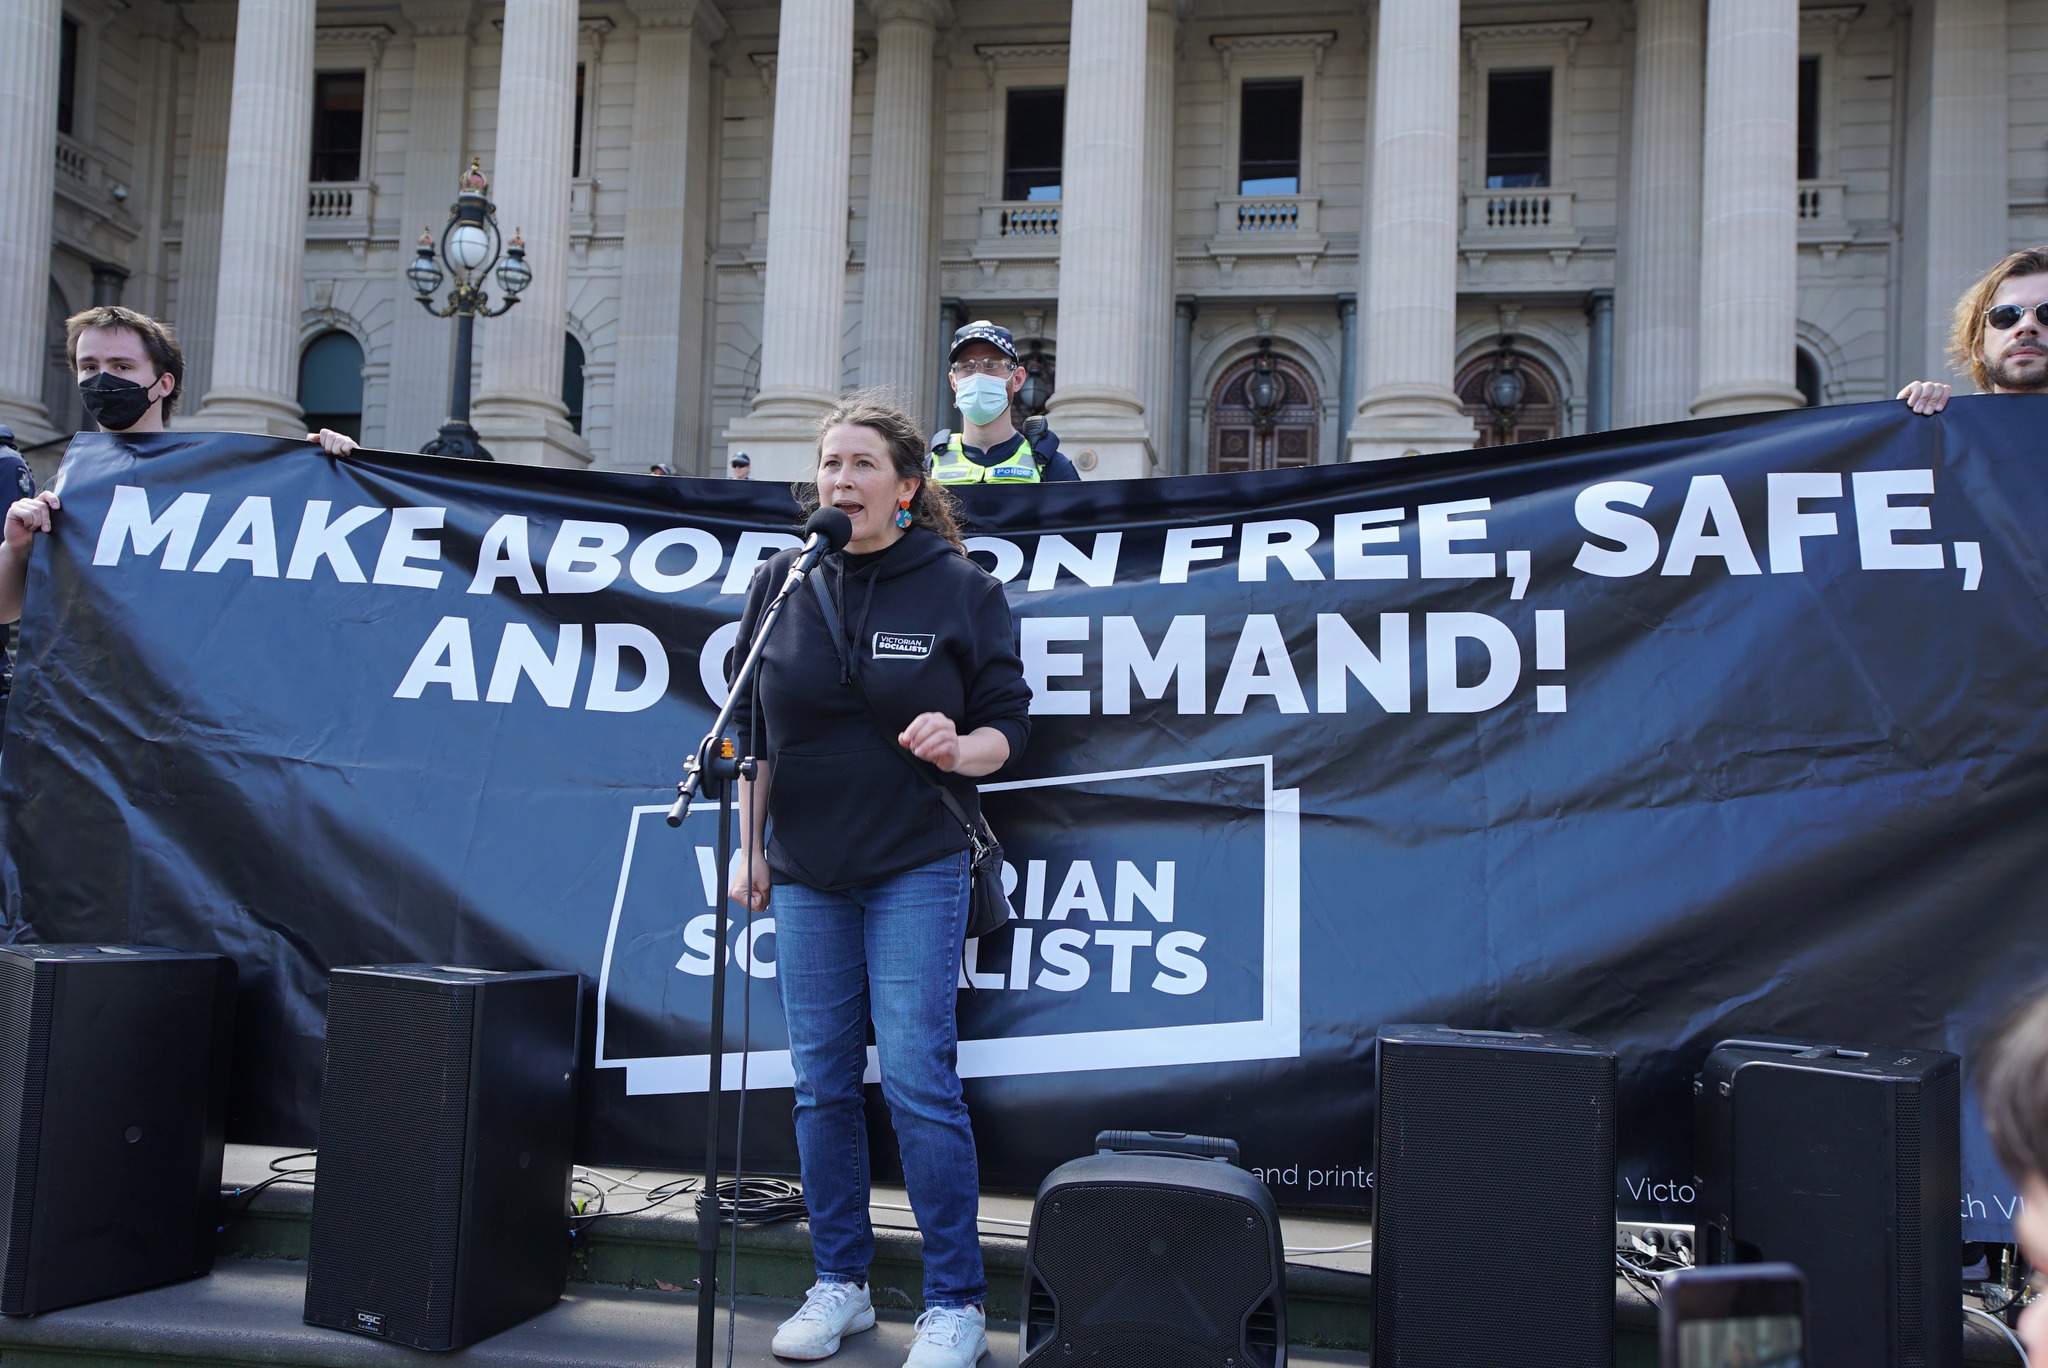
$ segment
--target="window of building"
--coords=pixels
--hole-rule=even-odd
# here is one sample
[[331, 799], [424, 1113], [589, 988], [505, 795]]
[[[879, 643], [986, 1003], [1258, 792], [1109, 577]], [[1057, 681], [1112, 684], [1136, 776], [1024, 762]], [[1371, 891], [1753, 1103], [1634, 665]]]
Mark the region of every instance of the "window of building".
[[311, 178], [313, 182], [351, 183], [360, 180], [363, 137], [366, 83], [363, 71], [316, 73]]
[[68, 136], [74, 135], [78, 58], [79, 25], [68, 16], [61, 18], [59, 79], [58, 88], [58, 132]]
[[573, 430], [579, 434], [582, 430], [586, 357], [580, 342], [573, 334], [565, 334], [561, 396], [568, 411], [568, 420]]
[[1303, 96], [1301, 80], [1244, 81], [1240, 98], [1239, 191], [1240, 196], [1291, 195], [1300, 193]]
[[1806, 407], [1816, 407], [1822, 404], [1823, 398], [1820, 368], [1812, 356], [1803, 349], [1795, 349], [1795, 386], [1800, 393]]
[[1820, 57], [1804, 56], [1799, 60], [1797, 104], [1797, 177], [1801, 180], [1819, 179]]
[[584, 124], [586, 85], [586, 65], [579, 62], [576, 67], [573, 123], [572, 164], [572, 178], [581, 178], [583, 174]]
[[1003, 200], [1060, 200], [1064, 129], [1064, 88], [1041, 89], [1010, 89], [1007, 94]]
[[1489, 72], [1486, 157], [1486, 186], [1492, 189], [1551, 185], [1552, 103], [1553, 73], [1548, 69], [1532, 70], [1497, 70]]
[[347, 333], [338, 330], [321, 333], [309, 343], [302, 354], [299, 372], [298, 400], [309, 430], [328, 428], [360, 440], [361, 434], [364, 386], [363, 375], [364, 355], [360, 344]]

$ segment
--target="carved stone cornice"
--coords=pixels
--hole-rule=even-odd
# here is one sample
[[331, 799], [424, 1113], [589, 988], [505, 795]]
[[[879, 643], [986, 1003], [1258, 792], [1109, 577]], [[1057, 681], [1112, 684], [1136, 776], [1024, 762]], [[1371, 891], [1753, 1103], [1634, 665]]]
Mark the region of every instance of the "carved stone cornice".
[[1577, 44], [1593, 23], [1590, 18], [1564, 20], [1464, 25], [1461, 30], [1467, 49], [1468, 61], [1475, 63], [1480, 47], [1501, 44], [1559, 44], [1565, 48], [1567, 65], [1575, 63]]
[[[774, 51], [757, 51], [747, 54], [759, 75], [766, 93], [773, 95], [778, 66], [778, 54]], [[856, 47], [851, 55], [853, 69], [857, 72], [869, 60], [869, 52], [864, 48]]]
[[1005, 65], [1066, 66], [1069, 56], [1070, 45], [1066, 42], [995, 44], [976, 44], [973, 49], [982, 62], [989, 87], [995, 87], [998, 67]]
[[385, 46], [394, 35], [394, 31], [390, 26], [382, 24], [346, 25], [317, 26], [315, 30], [316, 48], [368, 48], [371, 54], [371, 68], [379, 67]]
[[1308, 53], [1316, 71], [1320, 75], [1325, 51], [1337, 38], [1335, 31], [1311, 31], [1258, 34], [1213, 35], [1210, 40], [1211, 45], [1219, 54], [1225, 74], [1229, 73], [1234, 57]]
[[402, 0], [400, 10], [418, 37], [468, 37], [475, 25], [475, 0]]

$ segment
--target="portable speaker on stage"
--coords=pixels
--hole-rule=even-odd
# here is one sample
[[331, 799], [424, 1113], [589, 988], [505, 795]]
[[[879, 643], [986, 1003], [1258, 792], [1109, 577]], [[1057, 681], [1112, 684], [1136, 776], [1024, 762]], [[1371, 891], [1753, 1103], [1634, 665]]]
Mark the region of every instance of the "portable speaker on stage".
[[1712, 1050], [1696, 1084], [1700, 1144], [1699, 1257], [1703, 1263], [1789, 1261], [1806, 1275], [1808, 1368], [1957, 1368], [1961, 1361], [1960, 1074], [1958, 1057], [1948, 1052], [1777, 1040], [1730, 1040]]
[[458, 1349], [533, 1316], [557, 1302], [566, 1283], [569, 1249], [566, 1213], [571, 1171], [580, 979], [573, 973], [407, 965], [335, 969], [329, 983], [326, 1062], [304, 1316], [307, 1322], [433, 1350]]
[[1285, 1368], [1287, 1338], [1282, 1237], [1274, 1201], [1262, 1181], [1235, 1166], [1235, 1142], [1167, 1133], [1111, 1131], [1097, 1136], [1098, 1154], [1064, 1164], [1047, 1177], [1038, 1191], [1027, 1245], [1021, 1366], [1093, 1364], [1106, 1368]]
[[[1377, 1040], [1378, 1101], [1373, 1264], [1374, 1368], [1436, 1368], [1440, 1365], [1511, 1364], [1518, 1368], [1592, 1368], [1613, 1363], [1616, 1183], [1615, 1054], [1590, 1040], [1566, 1033], [1460, 1030], [1440, 1025], [1383, 1026]], [[1467, 1271], [1476, 1263], [1506, 1258], [1509, 1263], [1478, 1283]]]
[[213, 1267], [230, 1070], [236, 967], [226, 957], [140, 946], [0, 945], [0, 1188], [5, 1197], [4, 1260], [0, 1260], [0, 1312], [23, 1315], [113, 1296], [206, 1274]]

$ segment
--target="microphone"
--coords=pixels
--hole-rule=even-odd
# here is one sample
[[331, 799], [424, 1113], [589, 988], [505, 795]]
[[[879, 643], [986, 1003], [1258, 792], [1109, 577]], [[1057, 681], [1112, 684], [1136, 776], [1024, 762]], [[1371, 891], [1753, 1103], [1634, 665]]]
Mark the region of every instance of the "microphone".
[[[666, 822], [671, 828], [680, 826], [704, 779], [703, 769], [710, 764], [741, 691], [758, 664], [770, 631], [780, 614], [784, 602], [826, 553], [843, 548], [853, 535], [849, 516], [835, 508], [821, 507], [812, 514], [804, 527], [808, 537], [756, 631], [755, 638], [733, 682], [733, 686], [695, 758], [689, 762], [686, 778], [678, 785], [679, 796], [667, 813]], [[724, 742], [723, 760], [732, 760], [731, 742]]]
[[784, 592], [788, 592], [807, 576], [824, 554], [842, 549], [851, 538], [852, 532], [850, 518], [838, 509], [820, 506], [810, 517], [804, 527], [808, 536], [785, 581]]

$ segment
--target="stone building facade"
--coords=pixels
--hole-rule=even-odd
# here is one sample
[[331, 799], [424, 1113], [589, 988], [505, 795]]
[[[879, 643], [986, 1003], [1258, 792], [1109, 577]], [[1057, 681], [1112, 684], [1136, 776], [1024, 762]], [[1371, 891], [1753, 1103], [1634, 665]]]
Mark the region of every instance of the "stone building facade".
[[482, 161], [503, 228], [522, 232], [535, 279], [514, 310], [477, 324], [476, 424], [501, 460], [717, 474], [739, 449], [769, 478], [802, 468], [810, 422], [845, 387], [884, 383], [943, 426], [943, 338], [959, 321], [988, 316], [1016, 330], [1065, 445], [1096, 478], [1356, 459], [1791, 405], [1881, 399], [1912, 378], [1941, 375], [1946, 313], [1963, 285], [2004, 250], [2048, 239], [2048, 0], [1066, 0], [11, 0], [0, 22], [0, 416], [31, 442], [64, 436], [82, 420], [62, 360], [60, 319], [92, 301], [119, 301], [172, 320], [191, 359], [181, 427], [303, 432], [308, 413], [383, 447], [418, 448], [445, 418], [455, 328], [418, 306], [404, 276], [422, 226], [439, 231], [468, 160]]

